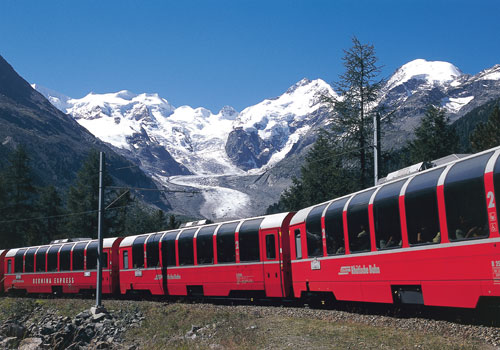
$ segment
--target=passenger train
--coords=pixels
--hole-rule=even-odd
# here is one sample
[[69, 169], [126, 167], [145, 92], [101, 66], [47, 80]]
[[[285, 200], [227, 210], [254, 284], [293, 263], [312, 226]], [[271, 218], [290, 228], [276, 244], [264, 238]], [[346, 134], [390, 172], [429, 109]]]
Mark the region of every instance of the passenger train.
[[[103, 248], [103, 293], [111, 295], [149, 294], [159, 296], [189, 296], [196, 297], [304, 299], [323, 302], [340, 300], [391, 304], [395, 303], [468, 308], [475, 308], [481, 300], [500, 301], [500, 239], [496, 198], [500, 193], [500, 147], [483, 152], [298, 211], [205, 225], [193, 225], [180, 229], [133, 236], [104, 239]], [[69, 294], [94, 293], [96, 284], [97, 240], [87, 240], [5, 250], [0, 251], [0, 293], [46, 293]]]

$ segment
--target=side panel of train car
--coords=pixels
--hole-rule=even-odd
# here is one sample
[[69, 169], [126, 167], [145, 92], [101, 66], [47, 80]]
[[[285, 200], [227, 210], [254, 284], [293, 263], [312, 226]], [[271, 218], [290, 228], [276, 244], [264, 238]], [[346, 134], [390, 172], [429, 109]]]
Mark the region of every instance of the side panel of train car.
[[[5, 273], [4, 287], [6, 292], [47, 293], [66, 293], [70, 294], [87, 292], [94, 293], [96, 288], [98, 241], [82, 241], [16, 249], [9, 250], [6, 256], [4, 269]], [[102, 290], [105, 295], [118, 292], [119, 281], [118, 264], [118, 246], [123, 238], [108, 238], [103, 240], [103, 279]]]
[[290, 253], [288, 239], [288, 225], [293, 214], [285, 213], [236, 221], [130, 237], [125, 238], [120, 245], [120, 290], [123, 294], [133, 292], [148, 292], [154, 295], [199, 296], [252, 296], [283, 297], [291, 294]]
[[492, 150], [470, 157], [447, 166], [431, 169], [408, 178], [399, 180], [299, 211], [292, 219], [290, 226], [294, 296], [298, 297], [309, 295], [333, 296], [336, 300], [389, 303], [397, 302], [428, 305], [472, 308], [476, 307], [480, 297], [500, 297], [500, 240], [496, 199], [500, 194], [500, 150]]
[[7, 252], [7, 250], [0, 250], [0, 293], [3, 293], [4, 289], [4, 264], [5, 256]]

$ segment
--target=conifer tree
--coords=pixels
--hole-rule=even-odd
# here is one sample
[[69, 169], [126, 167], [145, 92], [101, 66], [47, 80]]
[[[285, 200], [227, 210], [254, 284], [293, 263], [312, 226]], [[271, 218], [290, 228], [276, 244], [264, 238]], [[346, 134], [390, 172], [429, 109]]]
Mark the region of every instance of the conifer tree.
[[440, 158], [458, 151], [458, 137], [455, 130], [449, 123], [449, 119], [445, 114], [445, 110], [433, 106], [429, 106], [420, 124], [415, 131], [415, 139], [409, 143], [410, 158], [413, 163], [426, 162]]
[[470, 137], [471, 146], [474, 151], [477, 152], [498, 146], [500, 145], [500, 110], [498, 105], [496, 105], [491, 113], [488, 118], [487, 123], [479, 123], [474, 130]]
[[50, 186], [39, 189], [39, 197], [35, 205], [37, 214], [37, 216], [44, 219], [36, 220], [36, 232], [30, 239], [29, 244], [34, 245], [44, 244], [48, 243], [54, 239], [65, 238], [65, 228], [61, 217], [60, 216], [65, 213], [60, 196], [54, 186]]
[[2, 211], [2, 217], [7, 222], [3, 225], [3, 248], [13, 247], [25, 245], [28, 237], [33, 234], [35, 228], [32, 220], [35, 211], [34, 204], [37, 195], [33, 180], [33, 175], [29, 164], [30, 160], [28, 155], [24, 146], [20, 145], [15, 150], [9, 157], [9, 164], [3, 173], [5, 193], [5, 205]]
[[[67, 231], [68, 237], [90, 237], [97, 238], [98, 215], [97, 215], [99, 195], [99, 152], [93, 149], [84, 163], [78, 173], [75, 185], [71, 186], [68, 193], [67, 206], [69, 212], [73, 214], [80, 214], [68, 217]], [[105, 187], [112, 185], [112, 180], [108, 173], [104, 172], [103, 182]], [[106, 231], [107, 224], [106, 219], [104, 223]]]
[[383, 80], [376, 79], [382, 68], [377, 65], [377, 59], [373, 45], [361, 44], [357, 38], [353, 37], [352, 41], [353, 45], [350, 49], [344, 51], [343, 64], [345, 68], [345, 73], [341, 75], [339, 81], [333, 85], [340, 97], [336, 98], [332, 96], [322, 96], [322, 100], [332, 109], [332, 128], [336, 136], [342, 137], [342, 145], [344, 149], [345, 157], [352, 157], [356, 160], [359, 171], [359, 181], [362, 188], [366, 187], [369, 183], [369, 170], [370, 164], [369, 155], [372, 151], [373, 115], [381, 111], [374, 109], [373, 104], [378, 96]]

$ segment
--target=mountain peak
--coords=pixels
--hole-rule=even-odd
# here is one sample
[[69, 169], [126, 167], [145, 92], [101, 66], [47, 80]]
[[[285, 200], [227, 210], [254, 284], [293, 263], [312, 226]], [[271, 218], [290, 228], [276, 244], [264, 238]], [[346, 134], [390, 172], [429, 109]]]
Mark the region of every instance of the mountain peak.
[[443, 84], [454, 80], [463, 75], [459, 68], [450, 63], [442, 61], [428, 61], [424, 59], [416, 59], [403, 65], [392, 75], [387, 84], [387, 89], [389, 90], [412, 79], [424, 80], [432, 84], [437, 83]]
[[232, 107], [227, 105], [223, 107], [222, 108], [219, 112], [224, 119], [230, 120], [234, 120], [238, 116], [238, 112]]

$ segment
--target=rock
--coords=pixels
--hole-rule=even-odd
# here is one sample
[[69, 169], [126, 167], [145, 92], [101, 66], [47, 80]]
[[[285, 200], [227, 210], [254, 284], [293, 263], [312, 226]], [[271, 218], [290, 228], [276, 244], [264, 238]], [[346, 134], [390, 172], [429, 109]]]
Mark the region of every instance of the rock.
[[95, 349], [110, 349], [110, 344], [106, 342], [102, 341], [98, 342], [95, 346]]
[[16, 337], [7, 337], [0, 342], [0, 349], [13, 349], [17, 348], [18, 340]]
[[92, 318], [93, 322], [100, 322], [107, 318], [109, 316], [105, 313], [98, 313], [93, 315], [92, 314]]
[[21, 338], [23, 337], [26, 331], [25, 327], [15, 322], [8, 322], [1, 327], [0, 332], [4, 335], [8, 337], [12, 337]]

